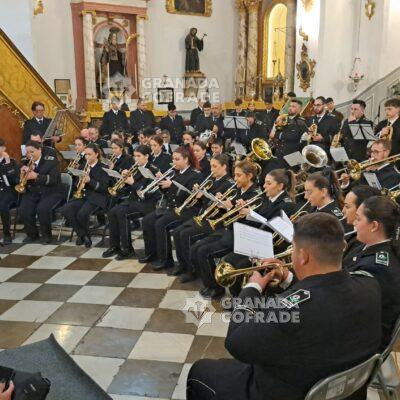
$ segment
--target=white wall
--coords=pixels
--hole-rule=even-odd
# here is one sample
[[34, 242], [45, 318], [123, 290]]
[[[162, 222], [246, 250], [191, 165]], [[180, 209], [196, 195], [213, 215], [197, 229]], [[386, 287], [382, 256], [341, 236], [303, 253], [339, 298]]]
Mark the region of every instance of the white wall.
[[185, 53], [184, 40], [191, 27], [197, 27], [200, 38], [204, 32], [208, 35], [204, 41], [204, 50], [199, 53], [201, 70], [208, 79], [216, 78], [220, 87], [220, 96], [222, 102], [231, 100], [234, 94], [234, 81], [236, 61], [237, 33], [237, 13], [234, 0], [213, 0], [211, 17], [204, 17], [166, 13], [165, 1], [157, 0], [148, 1], [148, 12], [149, 20], [145, 22], [146, 36], [147, 68], [147, 76], [160, 78], [165, 74], [172, 78], [182, 78], [185, 71]]

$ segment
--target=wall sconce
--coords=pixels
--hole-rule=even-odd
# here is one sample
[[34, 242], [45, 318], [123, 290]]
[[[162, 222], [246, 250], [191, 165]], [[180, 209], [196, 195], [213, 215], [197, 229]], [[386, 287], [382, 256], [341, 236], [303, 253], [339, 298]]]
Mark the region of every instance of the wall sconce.
[[376, 2], [371, 0], [366, 0], [365, 7], [365, 13], [369, 20], [371, 20], [375, 13]]
[[43, 1], [41, 0], [37, 0], [36, 5], [33, 11], [34, 16], [38, 15], [39, 14], [43, 14], [44, 8]]
[[354, 60], [352, 70], [348, 78], [352, 81], [353, 85], [353, 91], [357, 91], [359, 83], [364, 79], [364, 74], [361, 73], [360, 70], [361, 59], [357, 56]]
[[309, 37], [303, 30], [302, 26], [300, 26], [299, 31], [299, 37], [300, 35], [303, 39], [303, 41], [308, 42], [309, 38]]

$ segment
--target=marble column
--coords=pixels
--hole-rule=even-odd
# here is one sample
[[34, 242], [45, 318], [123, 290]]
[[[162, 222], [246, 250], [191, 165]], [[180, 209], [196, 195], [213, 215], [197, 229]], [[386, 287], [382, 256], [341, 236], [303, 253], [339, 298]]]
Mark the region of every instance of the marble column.
[[249, 15], [248, 22], [247, 54], [246, 89], [246, 95], [250, 96], [255, 94], [257, 84], [256, 80], [257, 72], [257, 63], [258, 41], [258, 9], [260, 4], [260, 0], [246, 0]]
[[95, 53], [94, 45], [93, 26], [93, 18], [95, 15], [95, 11], [90, 11], [82, 10], [83, 22], [83, 32], [84, 54], [85, 76], [86, 99], [97, 98], [96, 83]]
[[144, 24], [147, 17], [137, 16], [137, 22], [136, 26], [137, 36], [137, 53], [138, 65], [136, 69], [137, 71], [137, 77], [139, 97], [142, 97], [143, 93], [143, 87], [142, 82], [146, 75], [146, 59], [145, 36], [145, 31]]
[[286, 85], [286, 91], [294, 91], [295, 65], [296, 38], [296, 0], [287, 0], [287, 8], [286, 31], [285, 58], [285, 77], [287, 78]]
[[235, 84], [235, 97], [243, 97], [245, 88], [246, 66], [246, 58], [247, 36], [247, 23], [246, 16], [247, 14], [245, 0], [236, 0], [236, 5], [239, 15], [239, 30], [238, 34], [237, 57], [236, 73]]

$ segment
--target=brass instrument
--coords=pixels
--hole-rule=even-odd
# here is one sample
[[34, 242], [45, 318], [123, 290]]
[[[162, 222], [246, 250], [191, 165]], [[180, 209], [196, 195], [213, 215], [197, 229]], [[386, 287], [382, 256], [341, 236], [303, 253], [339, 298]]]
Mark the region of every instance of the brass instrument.
[[302, 155], [306, 161], [306, 165], [316, 168], [321, 168], [325, 167], [328, 163], [328, 157], [325, 151], [320, 147], [316, 145], [308, 145], [304, 147], [302, 151]]
[[[220, 286], [225, 287], [230, 287], [234, 285], [238, 276], [245, 276], [244, 282], [246, 282], [248, 277], [255, 271], [259, 271], [277, 269], [280, 273], [280, 278], [272, 280], [269, 286], [277, 286], [281, 282], [284, 268], [290, 268], [293, 266], [291, 262], [282, 265], [278, 263], [274, 262], [264, 265], [261, 264], [261, 261], [257, 261], [255, 266], [248, 268], [236, 269], [230, 264], [224, 261], [220, 261], [217, 266], [215, 270], [214, 276], [216, 281]], [[284, 252], [279, 254], [274, 257], [276, 259], [284, 259], [292, 255], [293, 250], [291, 246]]]
[[318, 125], [314, 123], [310, 126], [309, 130], [310, 130], [307, 135], [307, 141], [309, 145], [314, 139], [317, 134], [318, 136]]
[[274, 157], [271, 149], [267, 142], [265, 140], [258, 138], [256, 138], [251, 141], [251, 147], [252, 151], [247, 155], [246, 154], [246, 158], [248, 161], [255, 162], [263, 160], [268, 160]]
[[284, 128], [284, 127], [288, 125], [288, 122], [289, 118], [288, 114], [280, 114], [277, 118], [274, 124], [276, 130], [280, 130]]
[[108, 160], [108, 163], [111, 164], [115, 164], [115, 160], [116, 161], [118, 156], [114, 153], [113, 153]]
[[[215, 217], [218, 214], [219, 210], [218, 206], [218, 202], [214, 201], [211, 205], [204, 210], [204, 212], [197, 216], [193, 217], [193, 219], [198, 226], [202, 227], [203, 221], [204, 219], [209, 218]], [[235, 189], [236, 183], [235, 183], [225, 192], [219, 200], [221, 202], [225, 200], [231, 200], [236, 196], [237, 190]]]
[[27, 175], [33, 170], [34, 162], [32, 158], [29, 161], [28, 166], [27, 164], [28, 170], [25, 172], [21, 172], [20, 178], [20, 182], [14, 187], [17, 193], [21, 194], [25, 193], [26, 189], [27, 179]]
[[139, 168], [138, 163], [134, 163], [128, 171], [126, 176], [119, 179], [118, 180], [113, 186], [108, 188], [108, 193], [113, 197], [117, 196], [119, 190], [122, 189], [125, 184], [127, 178], [132, 176], [137, 172], [138, 168]]
[[200, 185], [197, 189], [193, 190], [192, 194], [189, 195], [180, 207], [175, 207], [174, 209], [175, 213], [179, 216], [181, 215], [183, 209], [187, 207], [191, 207], [195, 205], [198, 201], [197, 196], [200, 190], [204, 190], [202, 189], [208, 190], [212, 187], [213, 183], [212, 179], [212, 172]]
[[75, 169], [79, 168], [79, 162], [81, 158], [81, 154], [79, 152], [74, 159], [70, 161], [70, 162], [67, 167], [67, 171], [70, 168]]
[[230, 210], [225, 213], [220, 217], [214, 220], [208, 219], [209, 224], [212, 229], [215, 230], [217, 225], [222, 222], [225, 228], [226, 227], [240, 219], [244, 218], [244, 216], [240, 214], [240, 211], [245, 208], [249, 208], [253, 211], [262, 205], [261, 197], [265, 195], [265, 193], [261, 192], [245, 202], [243, 205], [234, 207]]
[[84, 178], [88, 175], [90, 171], [90, 167], [88, 162], [86, 160], [86, 163], [83, 171], [84, 173], [85, 174], [80, 177], [77, 187], [77, 189], [73, 195], [74, 198], [77, 199], [82, 199], [83, 197], [83, 191], [85, 187], [86, 182], [85, 184]]
[[340, 130], [333, 138], [333, 139], [331, 143], [331, 147], [336, 148], [337, 148], [341, 147], [342, 133]]
[[158, 190], [158, 186], [160, 182], [166, 179], [173, 178], [171, 177], [175, 174], [174, 170], [174, 166], [169, 169], [163, 174], [158, 178], [154, 179], [148, 186], [141, 190], [136, 191], [139, 198], [144, 199], [147, 192], [148, 193], [153, 193], [157, 191]]
[[387, 133], [385, 134], [381, 134], [380, 137], [382, 139], [391, 141], [392, 140], [393, 132], [393, 127], [389, 120], [386, 125], [387, 131]]
[[393, 202], [397, 204], [397, 200], [400, 196], [400, 189], [395, 190], [396, 186], [398, 189], [399, 185], [397, 185], [393, 187], [395, 188], [387, 189], [385, 188], [381, 190], [382, 197], [383, 196], [388, 196]]

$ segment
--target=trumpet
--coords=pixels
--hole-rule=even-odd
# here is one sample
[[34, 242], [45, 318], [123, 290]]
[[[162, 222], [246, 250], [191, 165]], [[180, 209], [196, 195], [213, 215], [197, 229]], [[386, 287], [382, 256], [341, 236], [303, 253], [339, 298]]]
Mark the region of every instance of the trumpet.
[[[276, 286], [282, 281], [283, 273], [284, 268], [292, 268], [293, 264], [290, 262], [283, 264], [278, 263], [274, 262], [263, 265], [261, 260], [258, 260], [253, 267], [248, 268], [236, 269], [230, 264], [226, 262], [222, 261], [219, 262], [215, 270], [214, 276], [217, 283], [218, 284], [223, 287], [230, 287], [234, 285], [236, 281], [238, 276], [244, 275], [244, 284], [254, 271], [272, 270], [275, 269], [279, 271], [279, 278], [271, 281], [269, 286], [272, 287]], [[274, 257], [276, 259], [284, 259], [292, 255], [293, 250], [291, 246], [284, 252], [279, 254]]]
[[180, 207], [175, 207], [174, 209], [175, 213], [179, 216], [181, 215], [183, 209], [187, 207], [192, 207], [198, 202], [197, 195], [202, 189], [208, 190], [212, 187], [213, 183], [212, 178], [211, 180], [212, 174], [212, 172], [200, 185], [200, 186], [191, 193], [186, 199]]
[[158, 186], [161, 181], [172, 178], [175, 173], [174, 171], [174, 167], [172, 167], [169, 169], [163, 174], [158, 178], [156, 178], [146, 187], [142, 190], [137, 190], [137, 194], [139, 198], [144, 199], [146, 194], [149, 193], [153, 193], [157, 191], [158, 190]]
[[22, 194], [26, 191], [27, 177], [27, 176], [33, 169], [34, 162], [32, 158], [29, 161], [28, 166], [27, 164], [28, 170], [25, 172], [21, 172], [20, 181], [15, 187], [14, 187], [17, 193]]
[[125, 184], [127, 178], [134, 175], [137, 171], [139, 167], [137, 162], [128, 170], [127, 175], [119, 179], [112, 187], [108, 188], [108, 193], [113, 197], [117, 196], [118, 192]]
[[[198, 226], [202, 227], [203, 221], [204, 219], [209, 218], [215, 217], [218, 213], [219, 211], [218, 204], [220, 204], [216, 201], [214, 201], [211, 205], [204, 210], [204, 212], [197, 216], [193, 217], [193, 219]], [[237, 193], [237, 190], [235, 189], [236, 183], [235, 183], [225, 192], [219, 200], [221, 202], [225, 200], [233, 200]]]
[[71, 168], [74, 169], [78, 168], [79, 166], [79, 162], [81, 158], [81, 154], [79, 152], [74, 159], [70, 161], [69, 166], [68, 164], [67, 169]]
[[226, 227], [240, 219], [244, 218], [244, 216], [240, 214], [240, 211], [245, 208], [249, 208], [253, 211], [262, 205], [261, 197], [265, 195], [263, 191], [255, 196], [248, 200], [242, 205], [233, 207], [233, 208], [225, 213], [219, 218], [212, 220], [208, 219], [210, 226], [214, 231], [217, 225], [222, 221], [225, 228]]
[[84, 178], [88, 175], [90, 171], [90, 167], [88, 162], [86, 162], [83, 172], [84, 172], [84, 175], [81, 176], [78, 183], [76, 192], [72, 196], [76, 199], [82, 199], [83, 197], [83, 191], [85, 187], [86, 182], [85, 184]]
[[117, 161], [118, 156], [114, 153], [112, 154], [111, 155], [109, 159], [108, 157], [108, 163], [111, 164], [115, 164], [116, 159]]
[[333, 139], [331, 143], [331, 147], [336, 148], [337, 148], [341, 147], [342, 133], [340, 130], [333, 138]]
[[288, 114], [280, 114], [277, 118], [274, 124], [275, 125], [275, 129], [280, 130], [284, 127], [288, 125]]
[[386, 126], [387, 130], [388, 131], [384, 134], [382, 134], [381, 133], [380, 138], [383, 139], [391, 141], [392, 140], [393, 132], [393, 127], [390, 121], [388, 121]]
[[307, 141], [309, 145], [314, 139], [316, 135], [317, 137], [318, 132], [318, 128], [317, 124], [313, 123], [310, 127], [309, 130], [310, 130], [307, 135]]
[[397, 203], [397, 200], [400, 196], [400, 189], [395, 190], [400, 186], [398, 185], [397, 185], [392, 188], [388, 189], [385, 189], [387, 188], [382, 189], [381, 193], [383, 196], [387, 196], [395, 203]]

